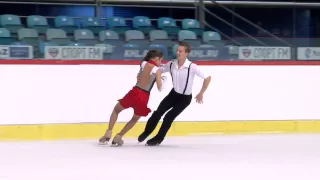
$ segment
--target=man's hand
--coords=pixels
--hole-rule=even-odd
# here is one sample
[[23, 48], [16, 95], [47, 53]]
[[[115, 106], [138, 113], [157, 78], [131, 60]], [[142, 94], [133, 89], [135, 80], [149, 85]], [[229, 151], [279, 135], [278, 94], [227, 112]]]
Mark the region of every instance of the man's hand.
[[161, 78], [164, 84], [166, 82], [167, 78], [166, 76], [162, 76]]
[[207, 88], [211, 80], [211, 76], [209, 76], [205, 79], [204, 79], [202, 87], [200, 92], [195, 98], [197, 103], [202, 104], [203, 104], [203, 95]]
[[204, 94], [200, 93], [195, 97], [197, 103], [202, 104], [203, 104], [203, 95]]

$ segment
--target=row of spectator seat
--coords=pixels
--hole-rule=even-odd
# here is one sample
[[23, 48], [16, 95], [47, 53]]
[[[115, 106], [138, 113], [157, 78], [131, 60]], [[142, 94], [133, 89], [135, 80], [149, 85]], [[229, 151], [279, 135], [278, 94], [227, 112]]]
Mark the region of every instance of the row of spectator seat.
[[[64, 45], [70, 42], [84, 42], [89, 45], [93, 45], [99, 43], [103, 43], [110, 44], [116, 46], [122, 44], [148, 44], [152, 43], [163, 44], [167, 46], [172, 46], [173, 42], [169, 37], [166, 31], [162, 30], [151, 30], [147, 39], [142, 31], [136, 30], [129, 30], [125, 31], [124, 36], [124, 40], [122, 40], [117, 32], [110, 30], [104, 30], [99, 32], [98, 36], [95, 36], [91, 30], [85, 29], [76, 29], [73, 34], [72, 38], [68, 37], [66, 32], [61, 29], [47, 29], [45, 36], [40, 37], [39, 33], [35, 29], [29, 28], [23, 28], [18, 30], [17, 35], [17, 39], [13, 38], [10, 31], [6, 28], [0, 28], [0, 45], [9, 45], [15, 41], [20, 41], [25, 42], [32, 45], [39, 40], [50, 42], [54, 42], [60, 45]], [[205, 31], [202, 35], [202, 39], [197, 38], [196, 34], [192, 31], [186, 30], [180, 30], [178, 33], [178, 41], [190, 41], [192, 46], [199, 46], [202, 44], [222, 45], [221, 37], [218, 33], [211, 31]]]
[[174, 54], [172, 49], [176, 43], [176, 40], [189, 42], [194, 47], [204, 47], [225, 46], [218, 33], [201, 29], [198, 21], [193, 19], [183, 19], [181, 27], [178, 27], [174, 19], [166, 17], [159, 18], [157, 22], [157, 28], [151, 24], [150, 18], [143, 16], [139, 16], [133, 17], [133, 26], [128, 26], [123, 17], [112, 17], [107, 19], [107, 24], [101, 24], [100, 18], [92, 17], [83, 17], [80, 26], [77, 26], [73, 18], [66, 16], [57, 16], [54, 20], [54, 25], [50, 26], [46, 18], [42, 16], [36, 15], [28, 16], [26, 25], [22, 25], [20, 17], [15, 15], [8, 14], [0, 16], [0, 44], [4, 45], [17, 44], [33, 45], [35, 57], [43, 57], [44, 47], [53, 45], [64, 46], [66, 45], [71, 46], [104, 46], [107, 52], [112, 53], [115, 47], [136, 47], [151, 48], [155, 47], [160, 48], [167, 52], [170, 56]]
[[132, 22], [132, 26], [129, 26], [126, 20], [122, 17], [110, 17], [106, 19], [107, 23], [103, 23], [103, 21], [96, 17], [83, 17], [81, 20], [81, 24], [77, 25], [75, 21], [72, 17], [66, 16], [59, 16], [55, 17], [53, 26], [49, 26], [47, 18], [39, 15], [31, 15], [27, 17], [26, 25], [22, 24], [21, 19], [19, 16], [11, 14], [5, 14], [0, 16], [0, 27], [4, 27], [8, 29], [13, 33], [17, 33], [19, 29], [26, 27], [36, 29], [40, 33], [44, 34], [50, 28], [59, 28], [64, 30], [68, 33], [73, 33], [75, 29], [86, 29], [90, 30], [95, 34], [99, 34], [100, 31], [105, 30], [112, 30], [116, 32], [121, 35], [128, 30], [138, 30], [142, 32], [146, 35], [152, 30], [158, 29], [166, 31], [169, 35], [177, 35], [180, 30], [189, 30], [194, 32], [198, 36], [202, 35], [204, 29], [200, 27], [200, 23], [196, 20], [187, 18], [182, 20], [181, 27], [177, 25], [176, 21], [172, 18], [168, 17], [160, 17], [157, 21], [157, 26], [152, 25], [150, 18], [143, 16], [134, 16]]
[[[169, 17], [162, 17], [158, 18], [155, 27], [147, 16], [134, 16], [132, 22], [132, 26], [129, 26], [126, 20], [121, 17], [113, 17], [107, 18], [106, 23], [98, 17], [82, 17], [78, 26], [76, 22], [72, 17], [66, 16], [58, 16], [54, 18], [54, 23], [50, 26], [47, 18], [39, 15], [33, 15], [27, 16], [25, 26], [22, 22], [20, 16], [9, 14], [0, 15], [0, 27], [7, 28], [13, 37], [17, 37], [18, 31], [23, 28], [35, 29], [40, 36], [46, 36], [48, 29], [60, 29], [64, 30], [69, 38], [74, 36], [75, 30], [84, 29], [89, 30], [96, 36], [100, 36], [100, 32], [107, 30], [113, 31], [117, 33], [120, 39], [125, 40], [126, 31], [133, 30], [141, 31], [148, 40], [149, 38], [150, 32], [154, 30], [161, 30], [166, 32], [169, 38], [175, 41], [179, 39], [179, 32], [182, 30], [186, 31], [186, 30], [194, 32], [198, 39], [203, 40], [206, 30], [200, 27], [200, 25], [198, 21], [194, 19], [183, 19], [180, 26], [178, 26], [175, 20]], [[249, 45], [254, 46], [260, 44], [247, 37], [243, 38], [239, 37], [232, 38], [243, 45]], [[273, 38], [257, 38], [269, 46], [273, 45], [278, 46], [284, 46], [285, 44]], [[301, 41], [300, 40], [284, 39], [286, 41], [290, 42], [294, 46], [314, 46], [314, 43], [310, 43], [311, 40]], [[228, 42], [230, 44], [235, 44], [230, 41], [222, 41], [218, 43]], [[219, 38], [221, 39], [220, 35], [216, 33]], [[216, 40], [217, 43], [220, 40]]]

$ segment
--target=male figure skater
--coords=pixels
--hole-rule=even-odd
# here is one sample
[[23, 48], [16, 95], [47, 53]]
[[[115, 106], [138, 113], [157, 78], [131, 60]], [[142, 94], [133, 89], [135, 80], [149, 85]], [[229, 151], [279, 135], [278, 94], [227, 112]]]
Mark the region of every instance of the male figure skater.
[[156, 111], [154, 111], [152, 115], [147, 122], [144, 132], [138, 137], [138, 141], [141, 142], [143, 141], [153, 132], [162, 116], [167, 112], [163, 119], [163, 122], [159, 131], [157, 135], [149, 140], [148, 140], [146, 145], [152, 146], [161, 144], [170, 128], [172, 123], [179, 114], [191, 103], [192, 97], [192, 90], [193, 82], [195, 75], [205, 80], [203, 82], [202, 88], [195, 98], [197, 103], [203, 103], [203, 96], [211, 80], [211, 77], [200, 70], [199, 66], [189, 61], [187, 57], [191, 50], [190, 45], [186, 42], [180, 42], [176, 51], [177, 61], [171, 61], [166, 64], [160, 68], [162, 73], [169, 72], [171, 73], [173, 84], [173, 88], [169, 94], [162, 100]]
[[118, 117], [118, 114], [125, 109], [130, 108], [130, 107], [134, 109], [134, 114], [132, 118], [125, 126], [120, 133], [117, 134], [112, 141], [112, 145], [116, 145], [121, 146], [124, 142], [122, 138], [136, 123], [140, 118], [142, 116], [147, 116], [151, 111], [147, 106], [149, 99], [150, 92], [155, 82], [156, 83], [159, 91], [162, 91], [165, 77], [161, 77], [161, 72], [158, 67], [161, 63], [163, 56], [163, 52], [156, 50], [150, 50], [146, 55], [141, 65], [140, 72], [140, 79], [132, 89], [121, 99], [119, 101], [114, 108], [112, 113], [110, 117], [109, 124], [108, 128], [104, 135], [99, 139], [100, 144], [107, 144], [111, 138], [113, 129]]

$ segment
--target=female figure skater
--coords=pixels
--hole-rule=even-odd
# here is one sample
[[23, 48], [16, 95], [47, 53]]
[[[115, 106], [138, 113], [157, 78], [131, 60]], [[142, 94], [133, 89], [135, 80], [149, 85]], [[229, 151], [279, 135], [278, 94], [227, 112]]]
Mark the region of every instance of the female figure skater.
[[146, 55], [142, 62], [139, 75], [140, 79], [132, 89], [121, 99], [119, 101], [114, 108], [112, 113], [110, 117], [108, 128], [104, 135], [99, 139], [99, 144], [107, 144], [111, 138], [113, 129], [118, 117], [118, 114], [125, 109], [130, 108], [130, 107], [134, 109], [134, 114], [130, 121], [127, 123], [120, 133], [117, 134], [112, 141], [112, 145], [116, 145], [121, 146], [124, 142], [122, 138], [136, 123], [140, 118], [142, 116], [147, 116], [151, 111], [147, 106], [149, 99], [150, 92], [155, 82], [156, 82], [158, 90], [161, 91], [163, 90], [163, 84], [167, 77], [161, 77], [161, 73], [158, 67], [161, 63], [163, 56], [163, 52], [156, 50], [150, 50]]

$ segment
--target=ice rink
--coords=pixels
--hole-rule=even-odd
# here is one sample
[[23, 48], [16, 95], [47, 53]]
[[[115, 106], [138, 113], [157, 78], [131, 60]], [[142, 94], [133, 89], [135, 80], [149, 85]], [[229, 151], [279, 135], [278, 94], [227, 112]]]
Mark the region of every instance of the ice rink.
[[137, 143], [136, 139], [125, 139], [125, 144], [121, 147], [102, 146], [97, 144], [97, 140], [67, 141], [18, 142], [0, 142], [0, 180], [125, 180], [224, 180], [319, 180], [320, 166], [320, 135], [272, 135], [221, 135], [178, 137], [168, 137], [161, 146], [150, 147]]

